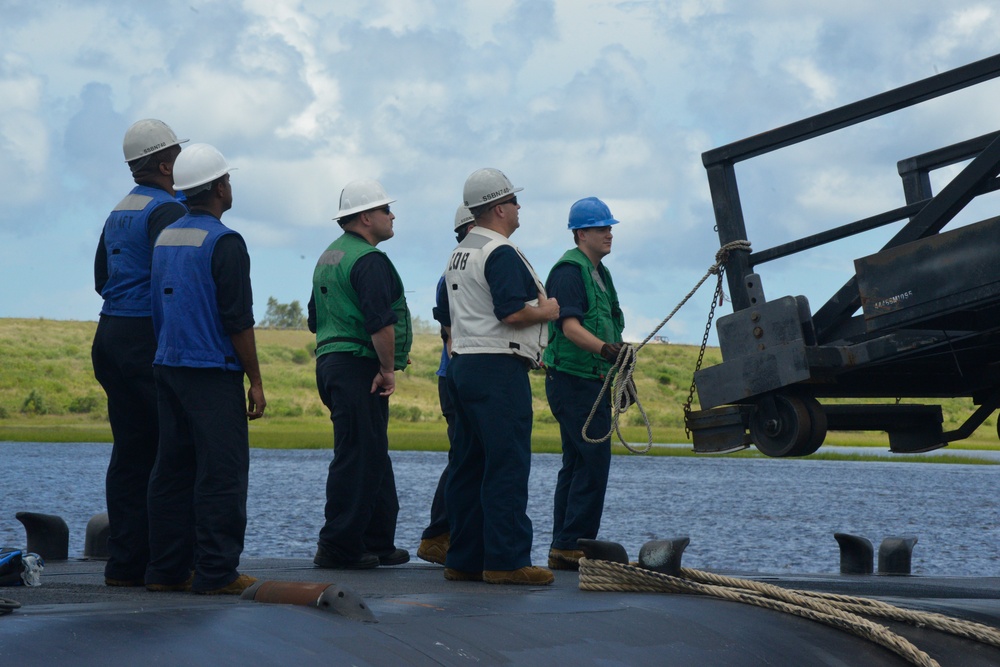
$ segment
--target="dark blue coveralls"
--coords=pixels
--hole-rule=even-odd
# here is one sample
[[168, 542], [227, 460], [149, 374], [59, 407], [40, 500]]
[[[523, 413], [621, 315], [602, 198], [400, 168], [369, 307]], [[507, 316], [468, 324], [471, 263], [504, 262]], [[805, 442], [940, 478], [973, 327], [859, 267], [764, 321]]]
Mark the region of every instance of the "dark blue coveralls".
[[[348, 352], [331, 352], [317, 357], [316, 374], [320, 398], [330, 411], [334, 432], [334, 457], [330, 464], [326, 487], [325, 522], [319, 533], [319, 545], [333, 558], [347, 562], [359, 560], [365, 552], [387, 557], [395, 550], [395, 532], [399, 507], [387, 436], [389, 398], [370, 392], [372, 381], [379, 371], [379, 360], [355, 356]], [[393, 275], [388, 259], [384, 254], [372, 252], [358, 259], [351, 270], [351, 283], [357, 293], [367, 332], [372, 333], [399, 321], [391, 306], [402, 290]], [[316, 331], [316, 307], [314, 294], [308, 305], [310, 331]]]
[[[445, 492], [448, 471], [446, 466], [439, 479], [431, 505], [431, 518], [430, 522], [421, 535], [421, 539], [431, 539], [449, 532], [449, 528]], [[451, 444], [454, 440], [455, 418], [455, 407], [447, 386], [446, 376], [449, 360], [446, 341], [442, 346], [441, 360], [436, 374], [438, 378], [438, 390], [440, 409], [447, 422], [447, 435], [449, 443], [448, 462], [450, 463], [452, 456]], [[438, 319], [438, 313], [442, 303], [446, 302], [445, 284], [443, 276], [438, 283], [436, 291], [436, 306], [434, 310], [435, 319]]]
[[[532, 404], [527, 361], [513, 354], [455, 354], [449, 365], [446, 381], [456, 408], [456, 425], [445, 495], [450, 517], [450, 546], [446, 560], [447, 567], [465, 572], [492, 570], [510, 571], [531, 565], [532, 524], [526, 513], [531, 450]], [[500, 320], [522, 309], [526, 302], [539, 297], [533, 278], [512, 246], [502, 246], [491, 253], [486, 263], [485, 274], [494, 301], [494, 314]], [[446, 303], [442, 305], [440, 323], [451, 327], [451, 316]]]
[[104, 301], [91, 353], [95, 376], [107, 395], [109, 420], [114, 440], [105, 482], [106, 498], [109, 520], [108, 557], [105, 578], [141, 586], [149, 556], [146, 497], [149, 477], [156, 457], [158, 437], [156, 393], [152, 364], [157, 346], [151, 318], [150, 269], [153, 245], [161, 230], [184, 215], [187, 209], [166, 191], [154, 186], [140, 184], [131, 191], [109, 215], [96, 250], [94, 266], [95, 288]]
[[[159, 399], [160, 448], [149, 484], [150, 562], [146, 572], [146, 584], [178, 584], [184, 582], [194, 569], [193, 592], [223, 588], [237, 579], [239, 560], [244, 546], [249, 460], [249, 441], [242, 367], [229, 337], [254, 325], [249, 257], [242, 237], [208, 214], [195, 211], [168, 228], [158, 240], [153, 263], [153, 317], [159, 339], [154, 369]], [[164, 246], [166, 233], [181, 226], [210, 232], [201, 245]]]
[[[548, 368], [546, 372], [546, 393], [550, 408], [560, 425], [563, 454], [554, 497], [552, 548], [577, 551], [579, 538], [596, 539], [601, 524], [611, 459], [610, 441], [595, 444], [586, 442], [580, 434], [604, 383]], [[574, 317], [583, 321], [589, 307], [579, 267], [563, 264], [553, 269], [546, 284], [546, 293], [560, 303], [560, 317], [556, 324], [560, 329], [565, 318]], [[596, 411], [588, 429], [590, 438], [602, 437], [611, 430], [611, 408], [610, 399], [606, 396]]]

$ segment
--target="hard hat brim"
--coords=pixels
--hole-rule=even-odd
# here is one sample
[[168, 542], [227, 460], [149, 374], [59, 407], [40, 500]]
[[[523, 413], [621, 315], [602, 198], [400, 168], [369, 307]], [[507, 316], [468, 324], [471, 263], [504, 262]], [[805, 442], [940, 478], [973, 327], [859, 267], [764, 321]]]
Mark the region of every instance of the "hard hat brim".
[[339, 220], [346, 217], [367, 211], [377, 209], [389, 204], [393, 203], [398, 200], [392, 199], [386, 199], [383, 201], [378, 201], [350, 208], [339, 212], [337, 216], [332, 218], [332, 220]]
[[148, 157], [168, 148], [185, 143], [189, 142], [189, 139], [182, 139], [172, 143], [169, 143], [156, 151], [150, 153], [140, 154], [130, 158], [123, 160], [128, 163], [141, 159], [145, 157]]
[[611, 226], [619, 223], [618, 219], [610, 218], [605, 220], [579, 225], [568, 225], [568, 229], [572, 230], [575, 229], [581, 229], [598, 227]]

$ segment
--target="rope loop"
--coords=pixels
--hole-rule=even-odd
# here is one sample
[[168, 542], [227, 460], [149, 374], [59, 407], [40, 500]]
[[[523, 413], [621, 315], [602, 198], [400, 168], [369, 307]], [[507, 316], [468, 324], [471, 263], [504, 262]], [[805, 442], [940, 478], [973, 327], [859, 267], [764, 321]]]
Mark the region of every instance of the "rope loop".
[[17, 609], [21, 606], [20, 602], [10, 599], [0, 598], [0, 616], [2, 616], [10, 613]]
[[904, 637], [860, 615], [906, 623], [915, 627], [928, 628], [1000, 648], [1000, 631], [987, 625], [934, 613], [906, 609], [873, 599], [783, 588], [762, 582], [735, 578], [681, 567], [680, 576], [676, 577], [634, 566], [606, 561], [582, 558], [579, 563], [579, 589], [588, 591], [651, 592], [705, 595], [783, 612], [825, 624], [866, 639], [895, 653], [912, 664], [927, 667], [939, 666], [936, 661]]
[[[631, 453], [646, 454], [653, 446], [653, 436], [648, 416], [642, 405], [633, 379], [638, 353], [694, 295], [711, 275], [718, 275], [718, 283], [711, 310], [714, 314], [716, 299], [722, 290], [722, 277], [730, 252], [738, 250], [749, 252], [752, 246], [748, 240], [738, 240], [724, 244], [715, 254], [715, 263], [664, 319], [637, 345], [623, 344], [616, 360], [607, 374], [601, 390], [581, 431], [582, 439], [591, 444], [598, 444], [610, 439], [612, 434], [616, 434], [620, 443]], [[647, 442], [644, 448], [635, 448], [625, 440], [620, 430], [619, 419], [633, 403], [637, 407], [647, 431]], [[588, 429], [605, 396], [609, 391], [612, 408], [612, 426], [603, 437], [593, 438], [588, 435]], [[701, 350], [703, 355], [711, 322], [711, 315]], [[685, 413], [690, 410], [690, 399]]]

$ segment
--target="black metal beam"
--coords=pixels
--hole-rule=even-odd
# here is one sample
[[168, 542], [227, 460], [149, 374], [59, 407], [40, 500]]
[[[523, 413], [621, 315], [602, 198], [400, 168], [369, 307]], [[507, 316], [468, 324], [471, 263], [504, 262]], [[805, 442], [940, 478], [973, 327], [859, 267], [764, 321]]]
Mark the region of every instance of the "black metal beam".
[[751, 266], [755, 266], [873, 229], [902, 220], [916, 214], [927, 204], [929, 200], [918, 202], [828, 230], [751, 254], [750, 259]]
[[951, 165], [974, 157], [1000, 135], [1000, 131], [990, 133], [971, 139], [901, 160], [897, 164], [898, 173], [904, 177], [908, 172], [921, 171], [929, 171]]
[[[988, 182], [1000, 173], [1000, 139], [994, 139], [987, 147], [910, 220], [883, 248], [890, 248], [937, 233], [953, 219], [955, 215], [986, 187]], [[852, 277], [828, 302], [814, 314], [814, 323], [820, 343], [827, 341], [827, 333], [840, 327], [861, 305], [856, 283], [856, 277]]]
[[793, 123], [702, 153], [703, 164], [707, 167], [722, 163], [732, 164], [819, 136], [929, 100], [1000, 76], [1000, 54], [954, 69]]

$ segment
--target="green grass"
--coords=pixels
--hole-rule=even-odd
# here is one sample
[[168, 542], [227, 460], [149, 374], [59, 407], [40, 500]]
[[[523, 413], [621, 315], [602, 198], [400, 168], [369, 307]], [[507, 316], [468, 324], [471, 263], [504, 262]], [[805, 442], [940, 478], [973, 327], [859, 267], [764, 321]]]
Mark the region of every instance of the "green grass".
[[[89, 353], [97, 322], [17, 319], [0, 319], [0, 441], [111, 442], [104, 393], [93, 376]], [[314, 337], [304, 330], [258, 330], [256, 336], [267, 401], [266, 417], [250, 424], [251, 444], [256, 447], [283, 448], [332, 448], [332, 429], [327, 411], [316, 392], [313, 357]], [[390, 445], [395, 449], [446, 450], [445, 422], [439, 411], [436, 372], [440, 353], [440, 339], [435, 334], [417, 334], [411, 354], [412, 365], [398, 377], [397, 390], [390, 402]], [[652, 344], [641, 349], [635, 377], [639, 395], [651, 423], [656, 443], [686, 443], [682, 412], [698, 350], [690, 345]], [[545, 401], [543, 374], [531, 373], [534, 407], [533, 452], [559, 452], [559, 429]], [[888, 447], [885, 433], [830, 432], [825, 445]], [[972, 437], [952, 447], [966, 449], [998, 449], [995, 417], [991, 417]], [[945, 431], [956, 428], [975, 408], [968, 399], [944, 400]], [[624, 416], [623, 433], [630, 443], [646, 443], [646, 431], [638, 411], [633, 408]], [[835, 447], [825, 446], [813, 459], [886, 460], [875, 456], [836, 454]], [[689, 449], [653, 449], [653, 455], [693, 455]], [[721, 362], [721, 355], [716, 347], [706, 351], [705, 366]], [[729, 456], [758, 456], [754, 450]], [[626, 451], [616, 445], [617, 454]]]

